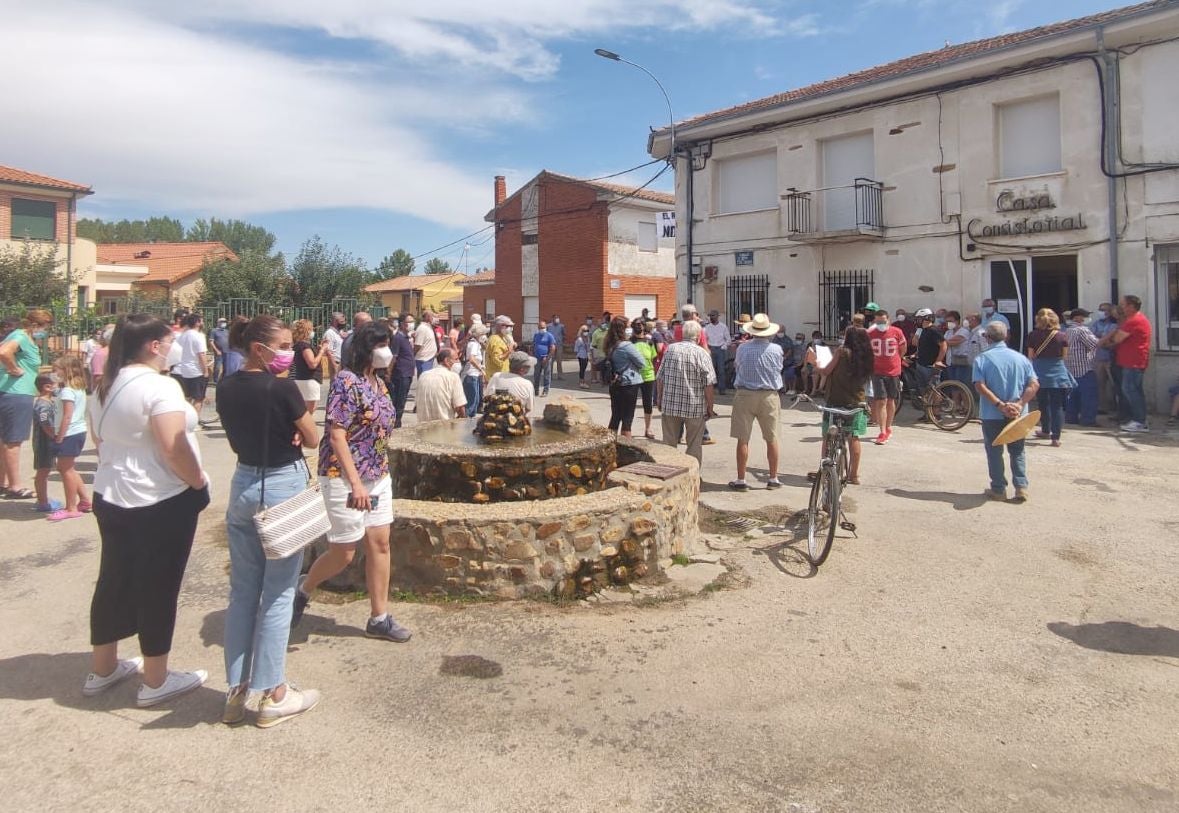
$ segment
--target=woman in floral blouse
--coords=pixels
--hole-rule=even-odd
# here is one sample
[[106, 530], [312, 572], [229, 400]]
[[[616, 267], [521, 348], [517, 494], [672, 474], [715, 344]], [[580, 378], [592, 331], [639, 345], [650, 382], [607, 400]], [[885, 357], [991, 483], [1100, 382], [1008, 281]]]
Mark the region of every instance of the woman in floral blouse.
[[390, 525], [393, 519], [391, 482], [387, 454], [387, 439], [395, 424], [396, 412], [381, 374], [393, 362], [390, 328], [374, 321], [357, 330], [352, 341], [350, 358], [332, 381], [325, 408], [327, 428], [320, 446], [318, 472], [331, 526], [328, 536], [329, 551], [317, 558], [296, 592], [293, 624], [298, 624], [316, 586], [347, 568], [354, 557], [357, 543], [365, 542], [366, 583], [371, 605], [371, 616], [366, 626], [365, 635], [401, 643], [410, 640], [411, 633], [397, 623], [387, 611], [390, 574]]

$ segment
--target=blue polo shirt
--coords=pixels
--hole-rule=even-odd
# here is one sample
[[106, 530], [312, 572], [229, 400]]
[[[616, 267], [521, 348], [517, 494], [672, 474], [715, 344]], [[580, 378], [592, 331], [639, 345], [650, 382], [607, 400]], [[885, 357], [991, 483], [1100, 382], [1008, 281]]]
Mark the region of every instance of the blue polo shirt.
[[534, 356], [539, 360], [545, 359], [550, 353], [555, 343], [555, 338], [546, 330], [537, 330], [532, 339]]
[[[972, 382], [983, 382], [1001, 402], [1017, 402], [1029, 383], [1038, 379], [1031, 363], [1025, 356], [1009, 348], [1004, 341], [991, 345], [974, 360], [972, 371]], [[1001, 413], [997, 407], [988, 400], [980, 399], [980, 419], [985, 420], [1007, 420], [1006, 416]], [[1024, 413], [1029, 408], [1025, 404]]]

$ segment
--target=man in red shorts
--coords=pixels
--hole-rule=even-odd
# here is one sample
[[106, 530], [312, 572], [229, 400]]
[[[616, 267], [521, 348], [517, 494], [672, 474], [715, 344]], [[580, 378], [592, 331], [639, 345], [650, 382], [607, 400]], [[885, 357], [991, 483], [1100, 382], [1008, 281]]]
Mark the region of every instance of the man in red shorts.
[[882, 445], [890, 441], [893, 421], [900, 397], [899, 382], [903, 357], [908, 349], [904, 333], [898, 328], [890, 324], [888, 312], [879, 308], [874, 314], [874, 321], [869, 330], [870, 342], [874, 357], [873, 382], [872, 418], [880, 428], [880, 433], [874, 441], [876, 445]]

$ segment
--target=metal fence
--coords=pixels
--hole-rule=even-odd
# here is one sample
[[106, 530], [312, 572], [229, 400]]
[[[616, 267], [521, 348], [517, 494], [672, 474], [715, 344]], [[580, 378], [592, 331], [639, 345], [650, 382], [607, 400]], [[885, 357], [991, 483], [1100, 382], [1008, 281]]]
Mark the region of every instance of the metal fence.
[[822, 271], [819, 276], [820, 300], [820, 328], [826, 340], [834, 340], [850, 322], [852, 316], [874, 298], [874, 269]]
[[[797, 235], [814, 235], [851, 229], [880, 232], [884, 229], [883, 206], [883, 186], [881, 182], [865, 178], [856, 178], [852, 184], [805, 191], [793, 189], [786, 195], [786, 208], [788, 232]], [[817, 207], [822, 216], [815, 212]]]
[[727, 312], [726, 316], [731, 328], [736, 329], [735, 324], [739, 315], [744, 314], [768, 313], [768, 293], [770, 285], [768, 275], [743, 275], [729, 276], [726, 280]]

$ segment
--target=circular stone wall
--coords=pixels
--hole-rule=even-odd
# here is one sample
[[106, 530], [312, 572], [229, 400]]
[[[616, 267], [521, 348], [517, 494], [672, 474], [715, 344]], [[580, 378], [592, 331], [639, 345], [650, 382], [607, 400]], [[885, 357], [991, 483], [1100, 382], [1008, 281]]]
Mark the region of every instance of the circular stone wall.
[[387, 442], [395, 500], [483, 503], [536, 500], [585, 495], [605, 489], [608, 475], [616, 466], [616, 449], [613, 433], [601, 426], [584, 425], [563, 429], [536, 423], [530, 436], [486, 444], [473, 434], [474, 419], [431, 422], [398, 430]]

